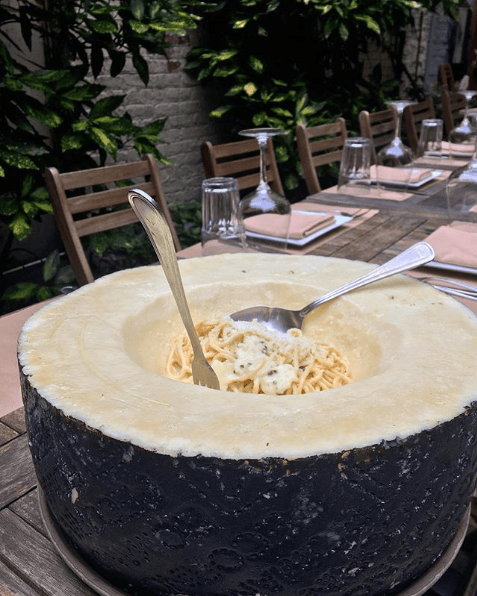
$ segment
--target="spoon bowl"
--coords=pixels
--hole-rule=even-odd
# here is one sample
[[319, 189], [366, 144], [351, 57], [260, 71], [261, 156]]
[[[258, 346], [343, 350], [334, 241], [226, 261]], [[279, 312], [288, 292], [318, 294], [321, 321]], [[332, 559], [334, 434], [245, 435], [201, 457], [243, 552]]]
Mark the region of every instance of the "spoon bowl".
[[251, 307], [232, 313], [231, 318], [236, 321], [256, 321], [260, 323], [265, 323], [277, 331], [285, 333], [290, 329], [295, 328], [301, 329], [304, 320], [307, 315], [320, 305], [346, 293], [369, 284], [401, 272], [418, 267], [432, 260], [436, 256], [433, 249], [427, 242], [421, 242], [414, 245], [386, 263], [366, 274], [326, 294], [299, 310], [292, 310], [278, 307], [258, 306]]

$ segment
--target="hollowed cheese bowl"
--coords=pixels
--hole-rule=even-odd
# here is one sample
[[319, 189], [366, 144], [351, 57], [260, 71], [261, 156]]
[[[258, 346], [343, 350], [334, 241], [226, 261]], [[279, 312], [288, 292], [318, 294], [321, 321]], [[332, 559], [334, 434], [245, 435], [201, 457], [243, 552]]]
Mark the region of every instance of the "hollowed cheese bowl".
[[[116, 272], [46, 306], [27, 320], [19, 339], [19, 360], [30, 445], [37, 476], [51, 515], [75, 550], [98, 572], [120, 589], [136, 595], [239, 596], [396, 595], [427, 571], [449, 545], [469, 504], [476, 480], [477, 319], [465, 306], [422, 283], [400, 275], [358, 290], [317, 309], [305, 321], [304, 334], [335, 345], [349, 360], [354, 382], [336, 389], [296, 396], [268, 396], [218, 391], [166, 378], [165, 367], [172, 339], [184, 330], [160, 265]], [[210, 319], [258, 304], [300, 308], [323, 293], [369, 270], [373, 265], [333, 258], [260, 254], [235, 254], [180, 261], [181, 270], [194, 321]]]

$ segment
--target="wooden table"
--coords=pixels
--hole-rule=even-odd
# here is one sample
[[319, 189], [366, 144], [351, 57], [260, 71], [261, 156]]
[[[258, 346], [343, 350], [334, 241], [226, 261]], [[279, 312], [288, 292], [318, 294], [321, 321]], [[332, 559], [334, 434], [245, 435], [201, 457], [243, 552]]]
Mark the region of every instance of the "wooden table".
[[[58, 555], [49, 539], [42, 523], [37, 500], [36, 478], [29, 452], [23, 410], [19, 409], [0, 418], [0, 596], [91, 596], [95, 593], [75, 575], [71, 572]], [[431, 220], [417, 216], [379, 213], [343, 233], [331, 234], [314, 250], [315, 254], [362, 260], [380, 264], [417, 241], [422, 240], [443, 222], [439, 220]], [[473, 573], [477, 557], [476, 539], [471, 533], [467, 550], [462, 548], [452, 566], [428, 594], [428, 596], [474, 596], [477, 585], [477, 579]]]
[[370, 194], [357, 197], [353, 195], [327, 191], [326, 189], [309, 197], [313, 200], [325, 204], [335, 205], [339, 207], [360, 206], [372, 209], [378, 209], [382, 212], [428, 218], [441, 220], [441, 224], [447, 221], [457, 220], [477, 222], [477, 211], [466, 213], [455, 211], [449, 214], [446, 195], [446, 180], [437, 180], [427, 184], [413, 193], [409, 192], [410, 196], [403, 200], [394, 200], [386, 198], [384, 192], [382, 198], [375, 198]]

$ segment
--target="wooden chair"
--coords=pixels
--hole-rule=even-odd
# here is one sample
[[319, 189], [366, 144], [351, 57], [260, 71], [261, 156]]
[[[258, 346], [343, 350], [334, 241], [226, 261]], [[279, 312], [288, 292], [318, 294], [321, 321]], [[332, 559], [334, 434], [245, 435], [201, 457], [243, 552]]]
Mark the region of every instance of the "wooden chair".
[[441, 93], [442, 114], [445, 134], [447, 137], [456, 124], [456, 120], [461, 121], [463, 117], [463, 111], [465, 110], [467, 103], [465, 96], [463, 94], [452, 92], [451, 93], [442, 87]]
[[[240, 191], [258, 186], [260, 175], [260, 157], [258, 141], [254, 138], [246, 140], [214, 145], [207, 141], [203, 142], [201, 146], [201, 153], [204, 171], [207, 178], [232, 176], [237, 179]], [[284, 192], [276, 161], [272, 139], [270, 137], [267, 142], [266, 163], [267, 180], [272, 190], [284, 196]]]
[[389, 144], [395, 137], [398, 124], [398, 115], [395, 106], [389, 106], [391, 108], [371, 113], [365, 110], [361, 111], [359, 115], [359, 121], [361, 136], [371, 139], [373, 151], [372, 152], [372, 162], [376, 163], [376, 155], [381, 148]]
[[451, 65], [448, 63], [441, 63], [438, 68], [439, 80], [441, 84], [442, 88], [446, 89], [451, 92], [454, 91], [455, 81], [453, 71]]
[[341, 161], [343, 145], [347, 137], [346, 123], [343, 117], [338, 117], [335, 122], [306, 128], [304, 125], [298, 125], [296, 129], [296, 137], [300, 160], [304, 173], [305, 179], [309, 194], [320, 193], [321, 187], [317, 173], [316, 168], [328, 164]]
[[429, 118], [435, 118], [435, 112], [433, 99], [429, 96], [424, 101], [406, 106], [403, 111], [403, 122], [405, 127], [409, 145], [415, 155], [417, 155], [420, 130], [422, 122], [422, 120]]
[[[137, 222], [137, 217], [129, 204], [127, 193], [131, 188], [139, 188], [151, 195], [159, 204], [171, 230], [176, 250], [181, 248], [169, 210], [162, 189], [157, 164], [153, 156], [148, 153], [142, 160], [132, 163], [119, 164], [60, 174], [56, 168], [47, 168], [44, 174], [47, 188], [52, 202], [57, 226], [79, 286], [95, 281], [80, 238], [85, 236]], [[112, 184], [121, 181], [134, 182], [138, 178], [138, 182], [127, 186], [119, 187]], [[120, 205], [126, 205], [125, 209], [113, 211], [108, 209]], [[101, 186], [101, 190], [94, 191], [94, 186]]]

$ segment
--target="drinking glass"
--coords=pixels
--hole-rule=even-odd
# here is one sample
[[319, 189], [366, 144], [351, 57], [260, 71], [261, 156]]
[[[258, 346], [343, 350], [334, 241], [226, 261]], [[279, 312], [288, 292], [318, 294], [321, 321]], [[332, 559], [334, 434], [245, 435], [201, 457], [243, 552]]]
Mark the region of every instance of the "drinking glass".
[[369, 138], [359, 137], [347, 138], [344, 144], [338, 179], [338, 191], [351, 191], [355, 194], [365, 194], [369, 188], [371, 181], [370, 176], [371, 144]]
[[206, 256], [228, 252], [239, 252], [246, 248], [244, 226], [239, 213], [239, 204], [240, 198], [237, 180], [231, 177], [208, 178], [202, 182], [202, 221], [201, 234], [202, 254]]
[[395, 108], [397, 113], [395, 136], [391, 143], [380, 150], [376, 157], [376, 164], [391, 167], [403, 167], [411, 164], [414, 159], [414, 155], [411, 149], [403, 143], [401, 136], [402, 114], [405, 107], [415, 102], [408, 100], [395, 100], [387, 103]]
[[258, 142], [260, 151], [260, 176], [259, 183], [256, 189], [247, 195], [240, 201], [239, 208], [239, 216], [243, 221], [247, 229], [247, 218], [256, 216], [270, 214], [280, 215], [280, 218], [273, 218], [273, 229], [269, 230], [270, 234], [266, 234], [275, 238], [275, 245], [285, 249], [287, 245], [292, 210], [289, 201], [283, 196], [277, 193], [270, 188], [267, 178], [266, 163], [267, 141], [269, 137], [284, 134], [285, 130], [272, 128], [258, 128], [256, 129], [247, 129], [239, 132], [240, 135], [256, 138]]
[[447, 204], [449, 212], [451, 218], [453, 213], [458, 212], [464, 214], [477, 210], [477, 159], [472, 159], [469, 163], [453, 171], [447, 180], [446, 189]]
[[474, 148], [477, 140], [477, 130], [474, 119], [469, 116], [469, 105], [472, 98], [477, 92], [473, 90], [458, 91], [466, 96], [466, 105], [463, 119], [457, 126], [453, 128], [449, 134], [449, 141], [450, 145], [449, 150], [450, 157], [462, 155], [462, 151], [466, 149], [469, 146]]
[[419, 136], [418, 150], [419, 156], [432, 157], [442, 157], [442, 143], [443, 123], [442, 119], [424, 119], [421, 124], [420, 137]]

